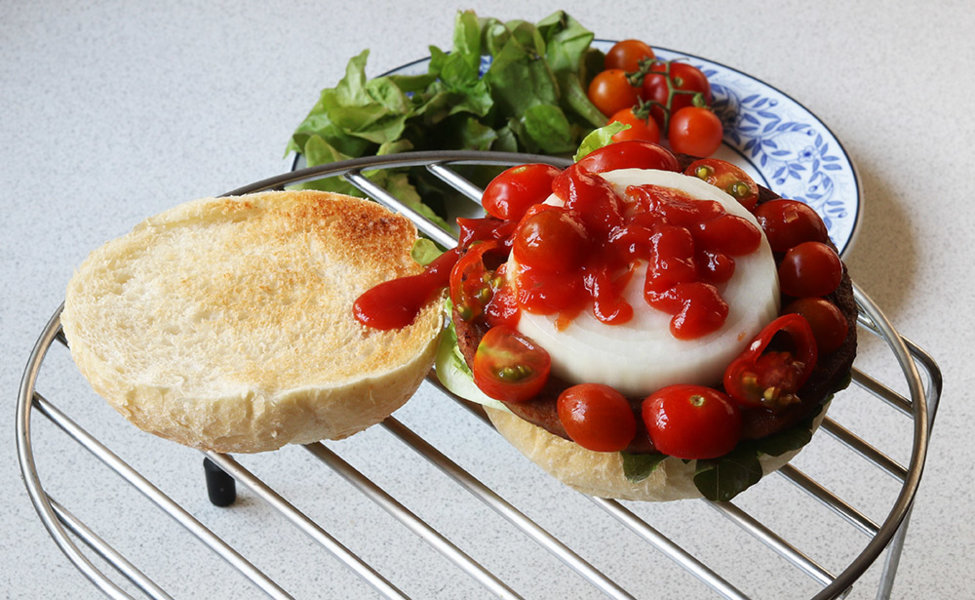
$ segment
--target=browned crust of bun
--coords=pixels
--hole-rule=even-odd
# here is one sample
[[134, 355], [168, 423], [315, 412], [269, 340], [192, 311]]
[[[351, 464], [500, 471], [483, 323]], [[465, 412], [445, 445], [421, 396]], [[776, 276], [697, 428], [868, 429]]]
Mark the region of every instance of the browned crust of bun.
[[[857, 346], [857, 310], [852, 289], [852, 283], [844, 263], [842, 280], [837, 290], [826, 297], [842, 311], [849, 325], [847, 338], [837, 350], [820, 357], [812, 374], [798, 395], [802, 401], [778, 413], [763, 409], [750, 409], [743, 411], [743, 439], [758, 439], [793, 426], [807, 418], [837, 390], [844, 386], [848, 380]], [[553, 375], [539, 394], [528, 401], [517, 403], [507, 403], [506, 407], [515, 415], [561, 438], [570, 439], [557, 415], [557, 401], [559, 394], [572, 384]], [[462, 320], [455, 309], [453, 316], [459, 348], [469, 366], [473, 366], [473, 357], [479, 343], [488, 328], [483, 322], [469, 322]], [[637, 432], [627, 451], [634, 453], [651, 453], [655, 450], [641, 418], [637, 418]], [[781, 197], [766, 188], [760, 186], [759, 205]], [[636, 415], [640, 416], [640, 408], [643, 398], [627, 398]], [[696, 158], [679, 154], [678, 159], [682, 170]]]

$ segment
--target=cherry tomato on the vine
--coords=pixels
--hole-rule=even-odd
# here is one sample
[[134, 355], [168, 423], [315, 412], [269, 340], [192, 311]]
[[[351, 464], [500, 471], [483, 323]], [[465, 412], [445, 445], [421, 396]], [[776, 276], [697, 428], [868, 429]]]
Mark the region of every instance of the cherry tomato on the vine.
[[557, 412], [560, 420], [570, 438], [579, 445], [587, 449], [600, 452], [614, 452], [623, 450], [629, 445], [636, 433], [636, 419], [630, 404], [622, 394], [611, 387], [603, 384], [585, 383], [566, 388], [559, 396], [557, 402]]
[[551, 192], [551, 183], [560, 172], [555, 166], [534, 163], [515, 166], [505, 170], [494, 178], [486, 187], [482, 196], [482, 204], [486, 212], [493, 217], [506, 220], [519, 220], [530, 205], [544, 201]]
[[723, 136], [723, 127], [721, 121], [714, 112], [707, 108], [694, 106], [687, 106], [673, 113], [670, 120], [668, 130], [668, 138], [672, 148], [675, 152], [702, 157], [710, 156], [720, 147]]
[[721, 189], [736, 199], [748, 210], [753, 210], [758, 200], [759, 189], [755, 181], [740, 168], [733, 164], [719, 159], [701, 159], [693, 162], [685, 169], [684, 174], [695, 176]]
[[588, 89], [588, 98], [602, 113], [608, 117], [619, 111], [637, 104], [639, 97], [637, 88], [633, 86], [627, 76], [627, 72], [621, 69], [608, 69], [598, 73], [591, 82]]
[[[640, 96], [647, 101], [652, 101], [659, 104], [651, 114], [662, 128], [668, 122], [667, 115], [671, 117], [682, 108], [694, 105], [694, 97], [699, 93], [701, 106], [710, 106], [712, 102], [711, 88], [707, 78], [701, 70], [685, 62], [657, 62], [643, 80]], [[670, 110], [666, 112], [662, 107], [666, 107]], [[670, 84], [668, 88], [668, 77]]]
[[785, 252], [791, 248], [803, 242], [809, 241], [826, 242], [828, 238], [827, 228], [818, 214], [810, 207], [802, 202], [785, 199], [777, 199], [762, 204], [755, 209], [755, 216], [765, 233], [773, 252]]
[[836, 252], [829, 246], [821, 242], [812, 241], [801, 243], [788, 250], [779, 264], [778, 271], [781, 291], [791, 297], [824, 296], [835, 290], [841, 282], [843, 271], [842, 263]]
[[783, 309], [782, 314], [796, 313], [804, 317], [811, 327], [817, 346], [819, 354], [826, 354], [839, 348], [845, 342], [849, 329], [849, 325], [845, 316], [837, 306], [824, 298], [816, 297], [797, 298]]
[[609, 123], [618, 122], [629, 126], [629, 128], [613, 135], [611, 140], [618, 142], [629, 140], [643, 140], [658, 143], [660, 140], [660, 130], [655, 120], [654, 120], [647, 115], [642, 117], [635, 112], [633, 107], [629, 107], [617, 112], [609, 119]]
[[706, 459], [719, 457], [731, 451], [737, 444], [741, 435], [741, 417], [738, 408], [725, 394], [716, 389], [697, 385], [672, 385], [659, 390], [645, 399], [642, 404], [642, 417], [655, 448], [665, 454], [684, 459]]
[[655, 56], [651, 46], [642, 41], [634, 39], [629, 39], [620, 41], [613, 45], [606, 54], [604, 62], [604, 69], [621, 69], [628, 72], [636, 72], [640, 67], [640, 62], [648, 59], [653, 60]]
[[475, 353], [472, 372], [475, 383], [487, 396], [506, 402], [522, 402], [536, 395], [546, 383], [550, 371], [551, 359], [546, 350], [510, 327], [500, 325], [491, 328], [482, 338]]

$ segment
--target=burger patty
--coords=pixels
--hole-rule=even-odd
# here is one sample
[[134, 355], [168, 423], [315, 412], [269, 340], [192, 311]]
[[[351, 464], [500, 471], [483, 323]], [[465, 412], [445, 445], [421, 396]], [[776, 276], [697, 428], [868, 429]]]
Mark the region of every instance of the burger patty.
[[[837, 289], [825, 298], [837, 306], [846, 318], [849, 326], [847, 337], [838, 349], [819, 357], [815, 368], [806, 383], [799, 391], [800, 402], [776, 413], [763, 408], [742, 408], [742, 439], [758, 439], [794, 426], [809, 416], [835, 392], [847, 383], [856, 353], [857, 339], [857, 310], [852, 289], [852, 283], [844, 263], [842, 281]], [[565, 439], [570, 439], [557, 415], [557, 400], [561, 392], [573, 384], [553, 374], [538, 395], [524, 402], [504, 404], [512, 413], [529, 422]], [[453, 316], [459, 348], [468, 365], [472, 367], [477, 346], [489, 327], [482, 321], [463, 321], [455, 308]], [[651, 453], [656, 451], [640, 415], [643, 397], [629, 397], [628, 401], [637, 417], [637, 433], [626, 451], [634, 453]], [[777, 194], [760, 186], [759, 204], [780, 198]], [[678, 158], [682, 170], [695, 158], [679, 154]]]

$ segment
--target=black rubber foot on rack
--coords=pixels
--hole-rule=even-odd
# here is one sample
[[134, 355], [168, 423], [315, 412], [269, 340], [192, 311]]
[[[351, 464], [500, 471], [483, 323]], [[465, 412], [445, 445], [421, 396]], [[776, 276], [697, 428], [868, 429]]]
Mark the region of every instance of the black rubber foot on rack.
[[204, 458], [203, 462], [208, 495], [210, 502], [214, 505], [220, 507], [224, 507], [232, 505], [236, 499], [236, 485], [234, 479], [208, 458]]

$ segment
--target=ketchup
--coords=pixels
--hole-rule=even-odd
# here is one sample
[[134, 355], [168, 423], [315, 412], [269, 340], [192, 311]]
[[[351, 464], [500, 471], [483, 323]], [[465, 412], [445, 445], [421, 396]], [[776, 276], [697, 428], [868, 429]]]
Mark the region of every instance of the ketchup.
[[420, 311], [433, 295], [448, 285], [450, 273], [459, 256], [459, 250], [455, 248], [444, 253], [428, 265], [422, 273], [384, 282], [370, 289], [357, 298], [353, 306], [353, 314], [360, 323], [375, 329], [386, 330], [401, 328], [413, 323]]
[[[596, 319], [610, 325], [623, 325], [632, 319], [635, 310], [622, 295], [641, 260], [648, 264], [642, 298], [650, 306], [671, 315], [670, 331], [678, 339], [696, 339], [721, 328], [730, 310], [717, 287], [733, 277], [736, 257], [754, 252], [761, 242], [761, 231], [748, 220], [728, 213], [719, 202], [696, 199], [679, 190], [650, 184], [630, 186], [622, 199], [610, 183], [578, 163], [559, 174], [552, 182], [553, 193], [563, 201], [563, 207], [536, 203], [518, 221], [491, 217], [459, 220], [461, 244], [432, 262], [422, 274], [388, 281], [371, 289], [355, 300], [354, 315], [362, 324], [379, 329], [395, 329], [409, 325], [434, 294], [451, 283], [450, 273], [463, 251], [484, 242], [511, 254], [518, 266], [505, 275], [517, 281], [517, 286], [487, 284], [513, 265], [506, 263], [494, 271], [480, 259], [465, 262], [464, 272], [489, 293], [480, 306], [489, 325], [516, 325], [521, 309], [536, 314], [556, 315], [555, 325], [562, 330], [579, 314], [590, 307]], [[451, 287], [451, 296], [468, 291], [461, 276], [458, 291]]]
[[[608, 181], [577, 167], [565, 170], [553, 183], [553, 191], [565, 204], [529, 210], [516, 231], [511, 250], [517, 262], [517, 301], [520, 308], [536, 314], [557, 314], [556, 326], [564, 327], [582, 308], [591, 304], [595, 318], [610, 325], [624, 324], [632, 318], [633, 308], [622, 295], [639, 259], [649, 262], [643, 288], [645, 303], [672, 316], [669, 330], [677, 339], [694, 339], [715, 331], [724, 324], [729, 308], [716, 286], [729, 280], [734, 272], [734, 256], [747, 255], [759, 248], [762, 233], [749, 221], [728, 213], [719, 202], [697, 200], [678, 190], [654, 185], [631, 186], [626, 190], [627, 202], [618, 196]], [[554, 211], [543, 220], [536, 216], [543, 212]], [[565, 249], [571, 245], [576, 249], [570, 253]]]

